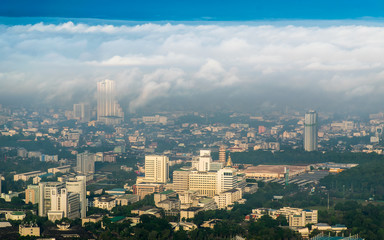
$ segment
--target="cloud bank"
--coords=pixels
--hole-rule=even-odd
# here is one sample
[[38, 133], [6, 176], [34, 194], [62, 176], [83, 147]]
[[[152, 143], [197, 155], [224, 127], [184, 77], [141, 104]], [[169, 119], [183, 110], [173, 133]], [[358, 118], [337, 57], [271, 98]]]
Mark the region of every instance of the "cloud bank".
[[184, 98], [193, 101], [207, 96], [207, 100], [214, 100], [216, 95], [219, 103], [224, 99], [241, 104], [260, 105], [267, 103], [293, 105], [300, 107], [327, 107], [331, 102], [345, 106], [355, 105], [359, 107], [370, 104], [377, 106], [384, 101], [384, 27], [357, 25], [344, 25], [320, 27], [262, 25], [207, 24], [202, 25], [174, 24], [103, 25], [76, 24], [71, 21], [62, 24], [0, 25], [0, 93], [2, 100], [13, 97], [28, 98], [39, 97], [40, 101], [53, 102], [58, 101], [66, 103], [85, 101], [94, 101], [96, 82], [106, 78], [116, 80], [119, 90], [119, 95], [127, 109], [134, 111], [165, 99]]

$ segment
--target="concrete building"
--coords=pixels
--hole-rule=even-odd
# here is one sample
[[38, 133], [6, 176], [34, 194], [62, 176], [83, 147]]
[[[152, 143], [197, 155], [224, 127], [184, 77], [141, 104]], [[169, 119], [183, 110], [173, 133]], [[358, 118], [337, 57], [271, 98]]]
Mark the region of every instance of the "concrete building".
[[70, 171], [71, 167], [70, 165], [66, 165], [64, 166], [63, 166], [51, 168], [48, 169], [48, 173], [51, 173], [55, 174], [60, 172], [61, 173], [66, 173]]
[[212, 161], [211, 155], [211, 151], [209, 150], [200, 150], [200, 154], [198, 163], [197, 168], [198, 171], [209, 171], [210, 169], [210, 165]]
[[121, 123], [124, 119], [124, 114], [121, 108], [116, 99], [116, 95], [115, 82], [111, 80], [105, 80], [97, 83], [97, 121], [102, 122], [108, 125], [112, 125]]
[[117, 206], [126, 206], [130, 204], [134, 203], [140, 200], [139, 196], [138, 195], [130, 194], [127, 194], [120, 196], [117, 198], [115, 200]]
[[151, 155], [147, 155], [149, 156], [145, 156], [145, 182], [152, 183], [167, 183], [169, 180], [169, 159], [167, 156]]
[[51, 189], [51, 207], [48, 213], [48, 219], [53, 222], [57, 220], [61, 220], [64, 216], [66, 218], [73, 219], [80, 218], [80, 195], [77, 193], [73, 193], [69, 192], [66, 188], [59, 189]]
[[189, 176], [191, 172], [192, 171], [179, 170], [177, 170], [173, 172], [173, 190], [179, 193], [189, 190]]
[[311, 110], [305, 114], [304, 127], [304, 150], [307, 151], [317, 151], [318, 139], [318, 121], [317, 114], [315, 111]]
[[251, 219], [258, 219], [262, 216], [264, 215], [268, 215], [275, 219], [279, 216], [281, 215], [285, 216], [288, 222], [290, 227], [303, 227], [307, 225], [308, 224], [317, 224], [318, 222], [318, 211], [316, 210], [305, 210], [298, 208], [285, 207], [278, 210], [261, 208], [259, 209], [254, 209], [252, 210], [252, 214], [248, 215], [247, 214], [246, 220]]
[[229, 206], [242, 199], [242, 193], [241, 189], [237, 188], [233, 188], [222, 192], [217, 195], [214, 196], [214, 199], [219, 209], [223, 209]]
[[86, 152], [81, 153], [77, 154], [77, 171], [83, 174], [94, 173], [95, 169], [94, 156], [94, 154], [90, 153], [86, 151]]
[[115, 198], [111, 197], [101, 196], [103, 197], [96, 197], [94, 200], [94, 207], [100, 208], [103, 209], [109, 210], [109, 211], [116, 206]]
[[217, 173], [215, 172], [206, 172], [192, 171], [190, 175], [189, 176], [189, 190], [194, 190], [198, 192], [200, 194], [206, 196], [213, 197], [217, 192]]
[[259, 179], [285, 178], [285, 174], [287, 170], [288, 168], [289, 170], [289, 177], [291, 177], [299, 175], [304, 173], [309, 170], [309, 165], [307, 166], [284, 165], [259, 165], [257, 166], [253, 166], [249, 167], [243, 171], [245, 174], [246, 178]]
[[133, 186], [133, 192], [141, 198], [139, 199], [144, 199], [145, 196], [148, 195], [158, 192], [163, 192], [164, 190], [164, 186], [163, 184], [155, 183], [141, 183]]
[[26, 214], [24, 212], [20, 211], [14, 211], [12, 212], [7, 212], [6, 215], [6, 220], [10, 220], [19, 221], [23, 220], [26, 216]]
[[48, 211], [51, 210], [51, 194], [52, 190], [55, 190], [56, 194], [60, 190], [64, 188], [65, 188], [65, 183], [57, 182], [40, 182], [39, 185], [39, 203], [38, 207], [39, 207], [38, 215], [41, 216], [47, 216]]
[[103, 217], [103, 215], [94, 214], [87, 217], [83, 218], [82, 219], [82, 227], [84, 227], [86, 223], [96, 223], [100, 221], [102, 221]]
[[86, 176], [75, 176], [77, 177], [73, 179], [69, 179], [66, 183], [66, 187], [69, 193], [75, 193], [79, 194], [80, 208], [80, 217], [82, 218], [86, 217], [87, 206], [86, 191]]
[[188, 219], [193, 219], [200, 211], [204, 211], [205, 210], [201, 207], [189, 207], [191, 208], [183, 209], [180, 212], [180, 220], [183, 221], [187, 220]]
[[23, 181], [27, 181], [31, 178], [42, 175], [46, 174], [46, 172], [38, 171], [34, 171], [30, 172], [17, 174], [14, 175], [14, 181], [22, 180]]
[[40, 235], [40, 227], [34, 224], [20, 224], [19, 227], [19, 232], [20, 236], [35, 236], [39, 237]]
[[217, 173], [217, 193], [220, 193], [227, 190], [232, 189], [236, 187], [236, 179], [237, 181], [236, 174], [236, 170], [231, 168], [222, 168], [224, 169], [220, 169]]
[[25, 191], [25, 203], [28, 204], [28, 203], [35, 204], [39, 203], [39, 186], [37, 185], [28, 185], [26, 190]]

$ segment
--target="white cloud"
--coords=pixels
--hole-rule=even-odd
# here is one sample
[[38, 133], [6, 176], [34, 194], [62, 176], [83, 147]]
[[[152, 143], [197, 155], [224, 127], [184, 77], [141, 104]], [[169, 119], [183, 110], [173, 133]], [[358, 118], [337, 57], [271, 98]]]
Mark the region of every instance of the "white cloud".
[[314, 27], [270, 25], [226, 25], [222, 23], [217, 25], [153, 24], [123, 25], [119, 26], [78, 24], [68, 22], [61, 24], [49, 24], [41, 23], [32, 25], [0, 26], [0, 84], [8, 88], [0, 88], [0, 94], [18, 93], [36, 91], [44, 95], [50, 100], [57, 98], [71, 98], [71, 94], [62, 94], [63, 90], [70, 93], [72, 89], [94, 89], [96, 81], [107, 77], [116, 80], [121, 87], [119, 92], [129, 94], [132, 100], [129, 108], [133, 109], [144, 106], [152, 100], [180, 93], [199, 91], [219, 93], [221, 88], [231, 87], [239, 90], [252, 88], [269, 91], [275, 87], [282, 87], [288, 90], [307, 90], [340, 94], [340, 98], [379, 96], [382, 89], [384, 66], [384, 27], [346, 25], [342, 26]]

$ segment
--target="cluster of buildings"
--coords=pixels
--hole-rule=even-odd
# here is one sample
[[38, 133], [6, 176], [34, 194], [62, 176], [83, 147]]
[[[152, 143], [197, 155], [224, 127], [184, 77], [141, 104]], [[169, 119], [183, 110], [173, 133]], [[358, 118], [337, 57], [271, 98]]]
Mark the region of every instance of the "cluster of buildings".
[[200, 211], [207, 210], [228, 208], [236, 202], [240, 203], [246, 201], [242, 199], [243, 191], [253, 192], [257, 190], [257, 184], [247, 184], [243, 175], [239, 175], [236, 168], [234, 168], [230, 156], [226, 160], [226, 148], [221, 148], [218, 161], [212, 161], [211, 150], [200, 150], [200, 155], [192, 160], [192, 167], [186, 167], [173, 171], [172, 182], [169, 182], [169, 161], [168, 157], [159, 155], [147, 155], [145, 158], [145, 177], [137, 177], [137, 182], [133, 187], [134, 193], [142, 199], [147, 195], [155, 193], [155, 202], [157, 207], [164, 209], [167, 214], [175, 215], [180, 212], [181, 218], [187, 219], [192, 217]]

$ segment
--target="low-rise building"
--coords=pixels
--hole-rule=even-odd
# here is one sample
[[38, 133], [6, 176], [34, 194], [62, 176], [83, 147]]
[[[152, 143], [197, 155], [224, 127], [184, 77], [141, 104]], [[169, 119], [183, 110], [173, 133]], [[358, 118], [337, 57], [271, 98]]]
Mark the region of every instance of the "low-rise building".
[[310, 224], [317, 224], [318, 222], [318, 210], [314, 210], [302, 209], [298, 208], [285, 207], [278, 210], [261, 208], [252, 210], [252, 214], [246, 216], [246, 220], [254, 219], [258, 219], [262, 216], [264, 215], [268, 215], [275, 219], [279, 216], [282, 215], [286, 217], [290, 227], [295, 227], [295, 228], [307, 226], [305, 225]]
[[13, 221], [23, 220], [26, 216], [27, 215], [23, 212], [19, 211], [15, 211], [13, 212], [7, 212], [6, 216], [6, 220], [15, 220]]
[[141, 198], [139, 199], [144, 199], [145, 196], [148, 195], [158, 192], [163, 192], [164, 190], [164, 184], [152, 183], [141, 183], [133, 186], [134, 194], [138, 195]]
[[96, 197], [93, 202], [94, 206], [95, 207], [103, 209], [109, 210], [109, 211], [116, 206], [115, 198], [108, 196], [102, 196], [100, 197]]
[[66, 165], [64, 166], [63, 166], [51, 168], [48, 169], [48, 173], [51, 173], [55, 174], [60, 172], [61, 173], [66, 173], [70, 171], [71, 167], [70, 165]]
[[27, 181], [31, 178], [35, 178], [34, 177], [46, 174], [46, 172], [38, 171], [34, 171], [30, 172], [22, 173], [14, 175], [14, 181], [22, 180], [23, 181]]
[[180, 220], [183, 221], [187, 220], [188, 219], [193, 219], [198, 213], [199, 212], [205, 210], [201, 207], [189, 207], [191, 208], [183, 209], [180, 211]]
[[121, 206], [126, 206], [128, 205], [136, 202], [139, 201], [139, 197], [138, 195], [130, 194], [127, 194], [120, 196], [115, 199], [116, 205]]
[[96, 223], [102, 220], [103, 219], [103, 215], [98, 214], [94, 214], [87, 217], [83, 218], [82, 219], [82, 226], [84, 227], [86, 223]]
[[40, 227], [34, 224], [30, 225], [26, 224], [20, 224], [19, 227], [19, 232], [20, 236], [40, 236]]
[[220, 194], [214, 196], [214, 199], [219, 209], [222, 209], [234, 204], [236, 202], [242, 199], [242, 193], [241, 189], [237, 188], [233, 188], [233, 189], [228, 190], [220, 193]]

